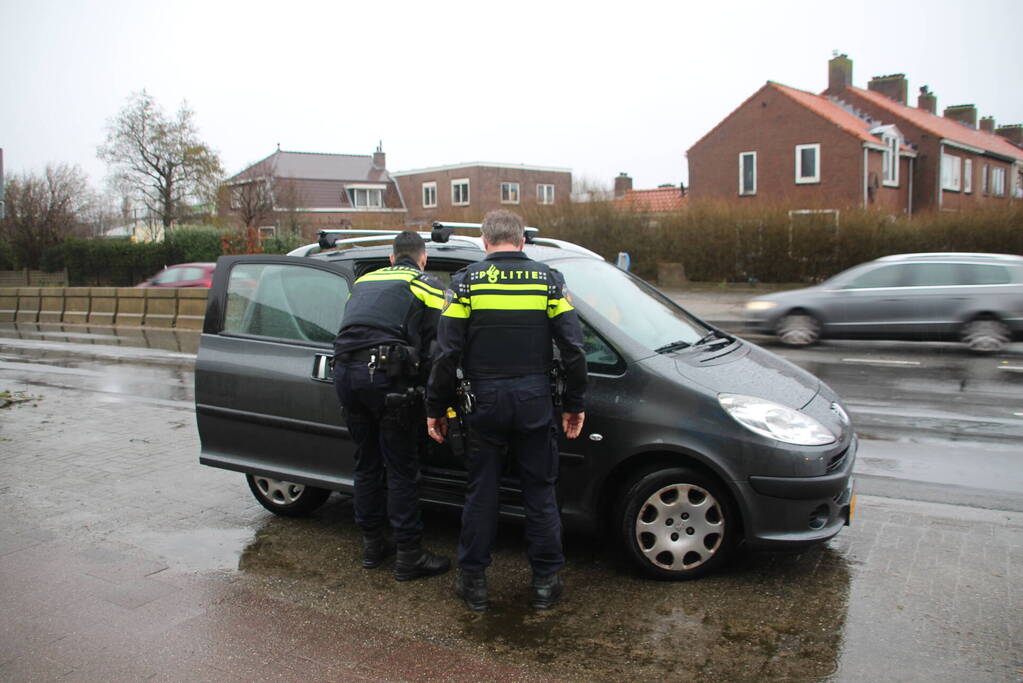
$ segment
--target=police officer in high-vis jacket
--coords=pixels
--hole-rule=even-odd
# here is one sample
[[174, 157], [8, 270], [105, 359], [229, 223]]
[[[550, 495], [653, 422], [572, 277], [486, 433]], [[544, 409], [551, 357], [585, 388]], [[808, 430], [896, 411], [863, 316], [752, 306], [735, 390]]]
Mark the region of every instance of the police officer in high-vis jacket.
[[489, 604], [484, 570], [491, 564], [491, 546], [497, 530], [499, 484], [506, 456], [518, 466], [526, 518], [527, 553], [533, 571], [531, 605], [539, 610], [553, 607], [563, 594], [558, 572], [564, 563], [561, 538], [561, 523], [555, 489], [559, 466], [556, 419], [551, 391], [552, 341], [559, 346], [566, 384], [560, 425], [568, 438], [579, 436], [584, 420], [583, 400], [587, 375], [581, 328], [560, 273], [524, 255], [524, 227], [520, 216], [502, 209], [486, 214], [482, 227], [486, 258], [454, 274], [438, 330], [438, 351], [428, 385], [427, 426], [430, 436], [441, 443], [447, 433], [446, 408], [458, 405], [456, 369], [460, 364], [476, 404], [464, 417], [468, 432], [468, 485], [459, 544], [456, 592], [470, 610], [485, 610]]
[[424, 240], [416, 232], [406, 231], [395, 237], [390, 266], [368, 273], [355, 281], [334, 346], [335, 387], [355, 446], [354, 493], [354, 519], [363, 532], [363, 568], [378, 568], [396, 549], [386, 533], [389, 525], [398, 548], [393, 573], [400, 582], [447, 572], [451, 561], [421, 548], [422, 524], [418, 499], [420, 468], [417, 442], [422, 422], [422, 388], [427, 372], [430, 349], [443, 303], [443, 284], [422, 272], [427, 260]]

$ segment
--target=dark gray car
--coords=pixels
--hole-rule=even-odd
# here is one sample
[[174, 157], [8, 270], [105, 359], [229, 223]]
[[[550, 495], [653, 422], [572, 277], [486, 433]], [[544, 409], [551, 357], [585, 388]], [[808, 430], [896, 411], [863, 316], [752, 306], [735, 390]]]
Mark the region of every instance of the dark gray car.
[[955, 253], [921, 253], [887, 256], [849, 269], [816, 286], [759, 297], [747, 303], [745, 309], [747, 327], [753, 331], [776, 334], [783, 343], [796, 346], [815, 343], [820, 338], [864, 338], [961, 340], [976, 352], [995, 352], [1023, 333], [1023, 257], [1014, 255]]
[[[583, 325], [589, 373], [585, 430], [577, 440], [561, 440], [560, 502], [566, 527], [620, 542], [642, 570], [659, 578], [686, 579], [713, 571], [740, 542], [754, 548], [796, 548], [832, 538], [850, 520], [854, 506], [851, 474], [858, 443], [837, 395], [815, 377], [772, 354], [696, 319], [649, 285], [574, 244], [536, 238], [526, 253], [564, 272]], [[202, 463], [245, 473], [255, 498], [277, 514], [305, 514], [322, 504], [331, 491], [352, 491], [353, 447], [331, 385], [331, 348], [353, 280], [363, 273], [386, 264], [392, 237], [349, 237], [337, 251], [296, 250], [301, 256], [229, 256], [218, 261], [197, 358], [195, 395]], [[422, 499], [428, 504], [458, 508], [463, 504], [466, 473], [462, 460], [424, 436]], [[429, 242], [427, 269], [442, 278], [485, 255], [478, 238], [455, 236], [445, 243]], [[506, 517], [523, 518], [516, 471], [510, 466], [503, 481], [501, 513]]]

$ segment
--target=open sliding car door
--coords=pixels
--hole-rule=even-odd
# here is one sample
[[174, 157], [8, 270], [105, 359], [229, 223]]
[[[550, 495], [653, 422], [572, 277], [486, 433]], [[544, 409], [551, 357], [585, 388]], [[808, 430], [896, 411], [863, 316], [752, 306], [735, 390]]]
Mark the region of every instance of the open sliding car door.
[[354, 279], [350, 264], [307, 258], [270, 255], [221, 256], [214, 272], [195, 371], [195, 401], [203, 464], [332, 489], [349, 489], [353, 466], [353, 448], [341, 415], [331, 376], [332, 347]]

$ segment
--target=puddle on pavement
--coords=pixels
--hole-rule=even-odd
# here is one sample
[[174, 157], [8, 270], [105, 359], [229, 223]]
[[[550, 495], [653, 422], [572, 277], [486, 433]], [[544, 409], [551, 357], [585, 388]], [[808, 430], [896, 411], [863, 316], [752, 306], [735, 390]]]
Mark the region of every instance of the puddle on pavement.
[[[269, 518], [242, 554], [239, 565], [244, 576], [272, 594], [324, 612], [345, 615], [389, 631], [476, 652], [498, 662], [527, 665], [547, 675], [588, 680], [617, 680], [661, 677], [684, 679], [706, 676], [717, 679], [781, 678], [814, 679], [834, 674], [845, 621], [850, 579], [849, 565], [839, 552], [823, 545], [797, 554], [741, 554], [724, 573], [691, 582], [659, 582], [642, 578], [609, 546], [577, 535], [566, 538], [565, 599], [557, 609], [543, 614], [528, 607], [530, 575], [519, 525], [503, 524], [495, 545], [494, 564], [488, 574], [492, 608], [484, 614], [469, 613], [452, 594], [454, 574], [406, 583], [394, 582], [388, 567], [364, 571], [358, 563], [361, 551], [360, 536], [353, 523], [350, 502], [336, 498], [310, 519]], [[454, 558], [459, 519], [452, 513], [427, 511], [425, 547]]]

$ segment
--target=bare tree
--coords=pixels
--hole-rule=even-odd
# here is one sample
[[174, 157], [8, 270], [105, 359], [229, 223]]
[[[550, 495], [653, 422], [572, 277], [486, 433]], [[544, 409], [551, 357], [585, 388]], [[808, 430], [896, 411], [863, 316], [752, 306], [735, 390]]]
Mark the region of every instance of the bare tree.
[[245, 177], [225, 185], [224, 190], [227, 194], [226, 200], [230, 203], [231, 213], [235, 215], [245, 228], [251, 228], [272, 223], [275, 218], [274, 209], [278, 186], [274, 164], [267, 159], [247, 170]]
[[88, 233], [85, 223], [92, 196], [86, 177], [79, 166], [63, 164], [48, 165], [42, 175], [31, 173], [15, 175], [8, 179], [6, 190], [6, 217], [0, 224], [0, 237], [10, 244], [17, 264], [23, 267], [38, 268], [44, 250], [59, 243], [68, 237]]
[[152, 97], [144, 90], [133, 95], [124, 109], [109, 123], [106, 142], [98, 148], [98, 157], [107, 162], [118, 186], [128, 189], [160, 220], [165, 229], [170, 228], [175, 220], [187, 210], [187, 201], [208, 202], [214, 197], [223, 170], [218, 155], [200, 139], [192, 111], [184, 102], [174, 118], [168, 118]]

